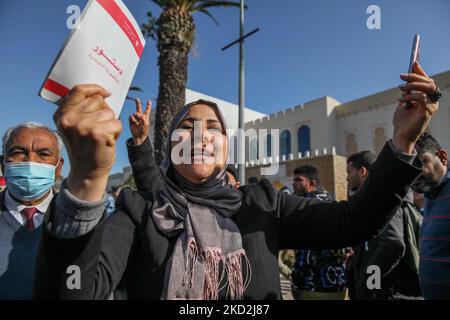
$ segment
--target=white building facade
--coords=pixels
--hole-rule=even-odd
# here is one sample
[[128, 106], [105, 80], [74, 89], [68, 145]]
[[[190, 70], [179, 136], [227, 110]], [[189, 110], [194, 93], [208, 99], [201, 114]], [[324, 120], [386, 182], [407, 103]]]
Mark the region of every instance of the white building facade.
[[[301, 157], [316, 156], [333, 153], [340, 155], [347, 156], [358, 151], [369, 150], [377, 155], [387, 140], [391, 138], [393, 134], [392, 118], [402, 92], [397, 87], [356, 100], [342, 104], [332, 97], [325, 97], [285, 110], [246, 123], [245, 129], [279, 129], [279, 159], [297, 159]], [[437, 114], [433, 118], [427, 131], [435, 137], [444, 149], [450, 150], [450, 71], [433, 76], [443, 95], [440, 101], [440, 108]], [[247, 162], [256, 162], [255, 142], [250, 144], [251, 153], [247, 152]], [[270, 146], [273, 142], [268, 143], [266, 137], [265, 141], [259, 141], [258, 148]], [[264, 156], [273, 158], [277, 156], [265, 151]]]

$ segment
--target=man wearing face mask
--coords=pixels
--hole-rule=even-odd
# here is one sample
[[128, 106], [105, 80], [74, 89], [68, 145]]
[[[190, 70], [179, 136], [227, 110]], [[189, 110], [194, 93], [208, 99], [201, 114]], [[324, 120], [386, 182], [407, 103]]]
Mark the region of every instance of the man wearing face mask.
[[428, 133], [423, 133], [416, 143], [415, 148], [419, 156], [422, 160], [424, 164], [422, 173], [413, 185], [413, 190], [419, 193], [424, 193], [425, 201], [424, 216], [420, 232], [420, 261], [419, 276], [421, 288], [425, 299], [450, 299], [450, 172], [448, 168], [448, 155], [446, 151], [442, 149], [437, 140]]
[[52, 188], [55, 183], [55, 177], [60, 176], [63, 162], [61, 155], [62, 142], [59, 136], [49, 128], [37, 123], [27, 122], [8, 129], [3, 137], [2, 143], [3, 153], [0, 157], [1, 167], [6, 183], [6, 189], [0, 193], [0, 299], [31, 299], [34, 274], [35, 260], [44, 216], [54, 196]]

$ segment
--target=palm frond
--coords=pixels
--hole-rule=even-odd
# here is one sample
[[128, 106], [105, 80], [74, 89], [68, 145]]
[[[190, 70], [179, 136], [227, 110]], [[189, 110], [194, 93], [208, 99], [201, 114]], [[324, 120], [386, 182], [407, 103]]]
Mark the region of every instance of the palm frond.
[[165, 8], [170, 4], [171, 0], [152, 0], [152, 2], [153, 2], [159, 6], [160, 7], [164, 9]]
[[[135, 86], [131, 86], [129, 89], [129, 93], [131, 91], [139, 92], [143, 92], [143, 90], [139, 87]], [[132, 97], [127, 95], [126, 98], [126, 100], [130, 100], [133, 101], [136, 99]]]
[[240, 7], [240, 3], [239, 2], [231, 1], [220, 1], [210, 0], [207, 0], [203, 1], [198, 1], [196, 6], [192, 7], [191, 12], [197, 12], [203, 10], [201, 9], [205, 9], [213, 7]]
[[214, 22], [217, 25], [219, 25], [218, 21], [216, 19], [208, 10], [204, 9], [200, 9], [196, 11], [202, 13], [203, 13], [210, 17]]
[[144, 35], [145, 36], [154, 40], [156, 40], [157, 20], [153, 15], [151, 11], [147, 12], [147, 18], [148, 18], [147, 22], [141, 25], [141, 30]]

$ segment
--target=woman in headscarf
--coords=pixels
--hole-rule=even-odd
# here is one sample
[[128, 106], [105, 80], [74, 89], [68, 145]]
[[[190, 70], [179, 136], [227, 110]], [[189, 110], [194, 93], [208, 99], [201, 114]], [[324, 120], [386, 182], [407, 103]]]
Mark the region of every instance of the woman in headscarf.
[[[166, 157], [160, 169], [160, 189], [152, 192], [140, 193], [125, 189], [118, 198], [116, 212], [105, 220], [103, 200], [108, 175], [114, 161], [115, 142], [122, 127], [103, 99], [109, 94], [98, 85], [81, 85], [75, 87], [62, 101], [54, 119], [65, 141], [71, 162], [71, 171], [46, 218], [35, 278], [35, 297], [41, 298], [86, 299], [106, 299], [125, 275], [128, 298], [157, 299], [278, 299], [281, 295], [277, 257], [279, 249], [322, 249], [357, 245], [380, 231], [398, 207], [409, 186], [420, 173], [421, 164], [413, 153], [414, 143], [424, 130], [437, 108], [437, 104], [425, 101], [416, 94], [405, 94], [394, 118], [394, 136], [381, 152], [363, 189], [349, 201], [326, 203], [276, 192], [267, 180], [237, 189], [232, 187], [225, 173], [228, 145], [224, 120], [216, 104], [200, 100], [182, 108], [173, 121], [169, 134], [172, 138], [167, 148]], [[411, 74], [406, 78], [416, 83], [410, 91], [435, 91], [434, 83], [423, 76]], [[195, 130], [195, 122], [201, 123], [201, 131]], [[412, 101], [413, 108], [406, 108], [407, 101]], [[81, 277], [72, 277], [77, 269]]]

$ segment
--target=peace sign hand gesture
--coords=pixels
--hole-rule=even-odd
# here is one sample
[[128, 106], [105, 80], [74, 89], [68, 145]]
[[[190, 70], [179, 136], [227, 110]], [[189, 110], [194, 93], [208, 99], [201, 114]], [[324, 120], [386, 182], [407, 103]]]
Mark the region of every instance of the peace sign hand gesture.
[[130, 115], [129, 120], [129, 124], [132, 137], [134, 145], [139, 145], [143, 143], [148, 136], [150, 127], [150, 115], [152, 104], [151, 100], [147, 101], [146, 108], [144, 114], [142, 111], [142, 106], [141, 102], [139, 98], [135, 99], [136, 107], [136, 112]]

